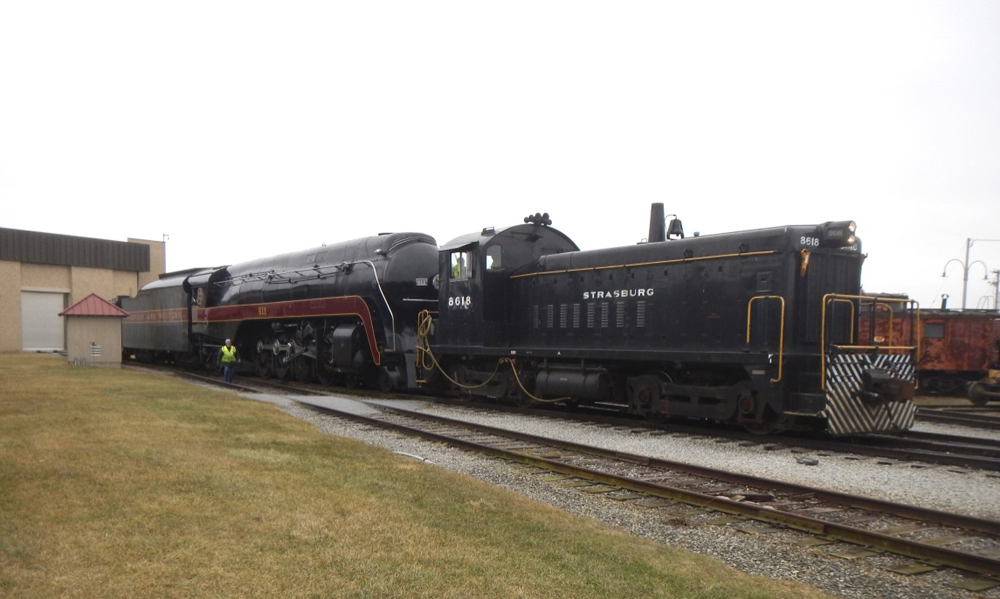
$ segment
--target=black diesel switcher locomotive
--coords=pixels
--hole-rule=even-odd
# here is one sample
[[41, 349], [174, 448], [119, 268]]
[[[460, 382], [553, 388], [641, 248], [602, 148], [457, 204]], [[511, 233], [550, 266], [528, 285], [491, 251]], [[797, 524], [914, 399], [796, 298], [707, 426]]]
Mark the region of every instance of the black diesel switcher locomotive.
[[118, 303], [131, 314], [124, 320], [123, 343], [127, 355], [141, 360], [198, 363], [214, 369], [220, 344], [231, 337], [243, 357], [242, 368], [260, 375], [391, 389], [433, 389], [510, 401], [522, 406], [540, 402], [616, 403], [652, 419], [683, 417], [738, 424], [757, 432], [794, 429], [823, 430], [836, 435], [909, 429], [914, 420], [914, 345], [889, 345], [879, 338], [858, 339], [860, 314], [914, 314], [913, 302], [863, 295], [859, 284], [863, 255], [851, 221], [686, 237], [677, 218], [666, 225], [661, 204], [653, 204], [648, 241], [632, 246], [582, 251], [541, 213], [525, 218], [524, 224], [465, 235], [439, 247], [431, 236], [415, 233], [386, 234], [225, 267], [170, 273]]

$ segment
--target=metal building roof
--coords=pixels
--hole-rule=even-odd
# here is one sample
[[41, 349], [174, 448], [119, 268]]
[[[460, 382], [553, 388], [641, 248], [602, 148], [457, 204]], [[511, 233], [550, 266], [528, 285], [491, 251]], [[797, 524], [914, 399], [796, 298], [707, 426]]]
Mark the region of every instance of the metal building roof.
[[0, 228], [0, 260], [31, 263], [87, 267], [136, 272], [148, 272], [150, 268], [150, 247], [144, 244], [11, 229]]
[[68, 308], [59, 314], [61, 316], [83, 316], [106, 317], [125, 317], [130, 314], [93, 293]]

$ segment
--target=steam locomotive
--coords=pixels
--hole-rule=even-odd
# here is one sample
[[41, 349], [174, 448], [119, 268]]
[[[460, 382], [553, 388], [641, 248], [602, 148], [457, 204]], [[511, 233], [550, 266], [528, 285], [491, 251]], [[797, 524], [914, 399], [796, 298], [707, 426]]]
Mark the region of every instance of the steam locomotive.
[[863, 255], [851, 221], [685, 237], [680, 220], [665, 221], [662, 204], [653, 204], [648, 239], [636, 245], [583, 252], [542, 213], [526, 217], [523, 224], [465, 235], [438, 247], [434, 238], [418, 233], [386, 234], [225, 267], [169, 273], [118, 304], [131, 314], [123, 322], [123, 347], [135, 359], [195, 363], [214, 368], [221, 343], [231, 337], [243, 358], [243, 368], [258, 375], [391, 389], [429, 389], [530, 405], [537, 403], [616, 403], [651, 419], [682, 417], [737, 424], [756, 432], [796, 429], [821, 430], [836, 435], [908, 429], [913, 423], [914, 346], [859, 339], [858, 314], [883, 302], [880, 297], [861, 295], [860, 278]]

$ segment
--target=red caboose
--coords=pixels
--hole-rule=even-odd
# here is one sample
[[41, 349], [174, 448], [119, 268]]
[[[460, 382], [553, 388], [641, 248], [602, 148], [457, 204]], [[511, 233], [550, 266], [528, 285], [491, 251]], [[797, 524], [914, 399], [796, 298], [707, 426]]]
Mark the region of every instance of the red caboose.
[[[919, 387], [926, 392], [963, 394], [966, 386], [987, 376], [991, 367], [996, 368], [1000, 362], [1000, 313], [992, 310], [972, 310], [958, 311], [934, 309], [920, 310], [916, 322], [900, 316], [891, 310], [891, 306], [880, 304], [873, 318], [870, 312], [863, 311], [859, 325], [859, 336], [873, 345], [892, 344], [896, 345], [912, 340], [911, 331], [915, 325], [919, 333], [914, 341], [918, 344], [918, 366]], [[869, 332], [873, 327], [876, 335], [870, 337]]]

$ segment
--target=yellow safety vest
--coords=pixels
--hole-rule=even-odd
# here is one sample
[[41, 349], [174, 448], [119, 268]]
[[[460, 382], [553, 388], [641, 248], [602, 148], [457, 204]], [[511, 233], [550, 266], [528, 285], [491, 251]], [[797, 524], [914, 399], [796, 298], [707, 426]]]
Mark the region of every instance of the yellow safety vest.
[[234, 346], [230, 347], [224, 346], [221, 349], [221, 363], [232, 363], [236, 361], [236, 347]]

